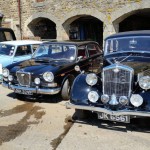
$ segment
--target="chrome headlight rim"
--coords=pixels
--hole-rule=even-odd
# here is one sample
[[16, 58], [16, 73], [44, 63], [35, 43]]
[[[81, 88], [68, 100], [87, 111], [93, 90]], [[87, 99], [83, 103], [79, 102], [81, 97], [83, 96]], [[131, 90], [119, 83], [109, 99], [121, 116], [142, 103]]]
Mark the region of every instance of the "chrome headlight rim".
[[109, 95], [105, 94], [104, 93], [101, 97], [101, 99], [102, 103], [107, 104], [109, 101], [110, 100]]
[[14, 79], [12, 75], [10, 75], [9, 74], [8, 79], [10, 82], [14, 80], [12, 79]]
[[36, 77], [34, 80], [34, 83], [37, 85], [39, 85], [41, 82], [40, 78]]
[[54, 80], [54, 76], [52, 72], [45, 72], [43, 75], [44, 80], [48, 82], [53, 82]]
[[128, 100], [127, 96], [120, 96], [119, 101], [120, 104], [124, 106], [128, 104], [129, 102], [129, 98]]
[[99, 94], [95, 91], [90, 91], [88, 94], [88, 100], [93, 103], [96, 103], [97, 102], [99, 98]]
[[97, 84], [98, 80], [98, 78], [96, 74], [94, 73], [90, 73], [88, 74], [87, 74], [86, 78], [86, 82], [88, 85], [93, 86]]
[[150, 89], [150, 76], [144, 76], [140, 78], [139, 81], [139, 86], [143, 89], [147, 90]]
[[2, 71], [2, 75], [7, 78], [9, 75], [9, 70], [7, 68], [3, 68]]
[[132, 94], [130, 100], [131, 104], [135, 107], [140, 107], [143, 103], [143, 99], [141, 95], [137, 94]]

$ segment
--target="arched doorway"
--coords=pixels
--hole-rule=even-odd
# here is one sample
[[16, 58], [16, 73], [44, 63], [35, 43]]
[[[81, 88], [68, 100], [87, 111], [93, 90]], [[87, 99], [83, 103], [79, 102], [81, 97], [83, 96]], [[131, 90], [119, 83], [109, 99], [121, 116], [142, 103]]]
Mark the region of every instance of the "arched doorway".
[[132, 14], [119, 23], [119, 32], [128, 31], [143, 30], [150, 30], [150, 9], [144, 9], [142, 10], [137, 10], [133, 12], [132, 13]]
[[46, 18], [39, 17], [39, 18], [34, 19], [33, 21], [28, 24], [28, 26], [31, 31], [35, 37], [40, 37], [42, 39], [56, 39], [56, 24], [52, 21]]
[[66, 25], [66, 27], [65, 29], [68, 34], [70, 40], [90, 40], [97, 41], [102, 47], [103, 43], [103, 22], [96, 18], [92, 16], [88, 15], [83, 15], [79, 16], [80, 15], [73, 17], [69, 19], [65, 25]]

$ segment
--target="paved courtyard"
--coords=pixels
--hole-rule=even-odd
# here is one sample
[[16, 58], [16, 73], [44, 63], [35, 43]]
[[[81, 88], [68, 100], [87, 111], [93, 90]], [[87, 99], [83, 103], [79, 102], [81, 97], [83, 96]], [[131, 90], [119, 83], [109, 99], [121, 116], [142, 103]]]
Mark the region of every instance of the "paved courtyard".
[[0, 150], [57, 150], [94, 150], [131, 150], [150, 150], [150, 119], [132, 120], [130, 124], [114, 123], [106, 121], [97, 120], [96, 116], [94, 116], [88, 120], [72, 121], [71, 117], [74, 113], [74, 110], [68, 109], [65, 108], [65, 101], [62, 101], [59, 96], [53, 96], [50, 98], [40, 98], [37, 100], [32, 100], [26, 99], [21, 101], [15, 98], [15, 94], [11, 91], [4, 88], [0, 84]]

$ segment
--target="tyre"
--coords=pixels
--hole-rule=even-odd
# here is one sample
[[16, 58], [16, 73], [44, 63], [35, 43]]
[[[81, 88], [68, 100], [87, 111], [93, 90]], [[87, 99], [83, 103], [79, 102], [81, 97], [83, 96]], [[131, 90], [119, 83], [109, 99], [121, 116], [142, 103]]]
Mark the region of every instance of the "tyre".
[[80, 120], [84, 119], [88, 119], [90, 116], [90, 111], [86, 110], [75, 109], [75, 113], [72, 118], [75, 120], [79, 120], [82, 119]]
[[16, 93], [15, 94], [16, 98], [19, 100], [24, 100], [25, 96], [24, 98], [24, 95]]
[[68, 78], [64, 83], [61, 91], [61, 95], [64, 101], [65, 100], [69, 100], [70, 98], [70, 90], [71, 86]]

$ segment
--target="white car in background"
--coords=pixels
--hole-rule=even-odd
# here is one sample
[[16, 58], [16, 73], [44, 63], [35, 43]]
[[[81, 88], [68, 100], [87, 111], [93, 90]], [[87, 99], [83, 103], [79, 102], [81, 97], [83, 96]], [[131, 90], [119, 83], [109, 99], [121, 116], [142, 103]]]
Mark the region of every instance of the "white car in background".
[[7, 66], [8, 65], [22, 61], [29, 59], [30, 59], [33, 53], [39, 45], [43, 43], [42, 41], [28, 40], [18, 40], [14, 41], [10, 41], [0, 42], [0, 82], [2, 78], [2, 68]]

